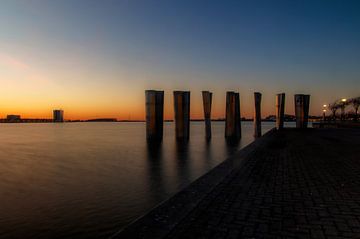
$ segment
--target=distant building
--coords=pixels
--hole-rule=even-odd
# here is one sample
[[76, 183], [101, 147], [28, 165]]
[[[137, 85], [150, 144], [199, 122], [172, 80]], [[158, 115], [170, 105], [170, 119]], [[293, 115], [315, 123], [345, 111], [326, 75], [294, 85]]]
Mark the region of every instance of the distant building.
[[20, 122], [21, 120], [21, 119], [20, 115], [7, 115], [7, 117], [6, 121], [9, 122]]
[[54, 110], [53, 113], [53, 121], [56, 122], [64, 122], [64, 111], [62, 110]]

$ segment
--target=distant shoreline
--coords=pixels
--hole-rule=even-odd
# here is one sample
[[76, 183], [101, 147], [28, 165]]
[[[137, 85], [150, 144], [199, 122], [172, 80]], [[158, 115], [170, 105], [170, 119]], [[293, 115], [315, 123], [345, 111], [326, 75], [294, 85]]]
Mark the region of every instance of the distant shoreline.
[[[54, 122], [51, 120], [46, 121], [36, 120], [23, 120], [25, 121], [12, 122], [0, 121], [0, 124], [20, 124], [39, 123], [57, 123], [55, 124], [64, 123], [97, 123], [101, 122], [102, 123], [134, 123], [141, 122], [145, 123], [147, 121], [143, 120], [116, 120], [111, 121], [101, 120], [72, 120], [61, 122]], [[189, 121], [194, 122], [202, 122], [205, 120], [203, 119], [192, 119]], [[213, 119], [210, 121], [215, 122], [223, 122], [226, 120], [224, 119]], [[276, 122], [273, 120], [269, 120], [263, 119], [262, 122]], [[243, 119], [241, 121], [249, 122], [254, 120], [252, 119]], [[164, 122], [174, 122], [174, 120], [164, 120]], [[285, 121], [288, 122], [296, 122], [293, 120], [288, 120], [290, 121]]]
[[[124, 120], [119, 120], [116, 118], [92, 118], [94, 119], [90, 119], [80, 120], [79, 119], [73, 120], [65, 120], [62, 122], [55, 122], [58, 123], [67, 123], [86, 122], [84, 123], [93, 122], [104, 122], [102, 123], [109, 122], [113, 123], [130, 122], [134, 122], [132, 123], [141, 122], [146, 122], [146, 120], [130, 120], [122, 119]], [[5, 118], [0, 119], [0, 123], [54, 123], [54, 120], [52, 119], [47, 118], [43, 119], [39, 118], [31, 119], [33, 118], [20, 118], [20, 115], [19, 117], [15, 119], [11, 119]], [[274, 115], [270, 115], [264, 118], [263, 117], [262, 122], [276, 122], [276, 116]], [[285, 115], [285, 117], [284, 121], [287, 122], [295, 122], [296, 120], [295, 116], [293, 115]], [[322, 120], [322, 116], [309, 116], [309, 122], [317, 122]], [[211, 119], [212, 122], [224, 122], [226, 118], [217, 118], [215, 119]], [[190, 121], [195, 122], [200, 121], [198, 122], [202, 122], [205, 120], [201, 118], [192, 118], [194, 119], [190, 119]], [[251, 118], [247, 118], [243, 117], [240, 121], [253, 121], [253, 119]], [[174, 120], [172, 119], [164, 119], [164, 122], [174, 122]]]

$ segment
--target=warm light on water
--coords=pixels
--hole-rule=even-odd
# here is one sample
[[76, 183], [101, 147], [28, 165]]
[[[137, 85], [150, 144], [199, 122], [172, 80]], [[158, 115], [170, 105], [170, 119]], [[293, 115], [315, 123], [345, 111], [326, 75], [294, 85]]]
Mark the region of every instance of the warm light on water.
[[[243, 137], [238, 146], [227, 146], [224, 139], [224, 122], [213, 122], [213, 137], [210, 143], [205, 142], [203, 122], [192, 122], [190, 141], [187, 146], [175, 144], [173, 123], [165, 123], [164, 140], [163, 145], [157, 149], [148, 149], [145, 139], [145, 123], [76, 123], [54, 124], [0, 124], [0, 238], [105, 238], [121, 228], [217, 165], [227, 157], [252, 141], [253, 127], [252, 122], [245, 122], [242, 126]], [[263, 133], [274, 127], [274, 123], [263, 123]]]

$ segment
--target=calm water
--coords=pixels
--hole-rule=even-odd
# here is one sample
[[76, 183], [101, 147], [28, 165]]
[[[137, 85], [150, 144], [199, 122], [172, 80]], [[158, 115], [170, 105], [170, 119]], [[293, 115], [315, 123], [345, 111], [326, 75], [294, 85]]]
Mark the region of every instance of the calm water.
[[[145, 123], [76, 123], [54, 124], [0, 124], [0, 238], [106, 238], [133, 220], [172, 195], [217, 165], [240, 148], [250, 143], [253, 139], [252, 134], [253, 130], [251, 121], [242, 124], [243, 136], [238, 146], [228, 146], [224, 139], [224, 122], [213, 122], [213, 137], [210, 143], [205, 143], [203, 122], [192, 122], [190, 142], [186, 145], [180, 145], [175, 142], [173, 123], [166, 123], [163, 143], [158, 149], [148, 149], [145, 139]], [[275, 126], [273, 123], [263, 123], [263, 133]]]

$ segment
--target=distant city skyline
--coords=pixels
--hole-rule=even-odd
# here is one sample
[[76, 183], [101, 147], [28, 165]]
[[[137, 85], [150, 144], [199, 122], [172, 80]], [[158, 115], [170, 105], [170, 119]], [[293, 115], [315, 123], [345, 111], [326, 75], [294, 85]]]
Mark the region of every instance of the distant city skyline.
[[191, 1], [91, 1], [16, 1], [4, 0], [0, 10], [0, 119], [15, 113], [24, 118], [52, 118], [52, 110], [58, 108], [66, 110], [66, 119], [114, 118], [121, 119], [143, 120], [145, 112], [145, 89], [159, 89], [165, 91], [165, 119], [173, 119], [173, 90], [191, 90], [191, 118], [203, 118], [201, 90], [213, 91], [212, 118], [223, 118], [225, 111], [225, 95], [228, 90], [240, 91], [242, 117], [252, 118], [254, 105], [253, 92], [262, 92], [262, 116], [275, 114], [275, 94], [286, 92], [286, 114], [294, 114], [294, 93], [311, 94], [310, 115], [322, 115], [323, 105], [339, 99], [359, 96], [360, 69], [358, 60], [360, 53], [360, 15], [360, 3], [356, 1], [216, 1], [197, 2]]

